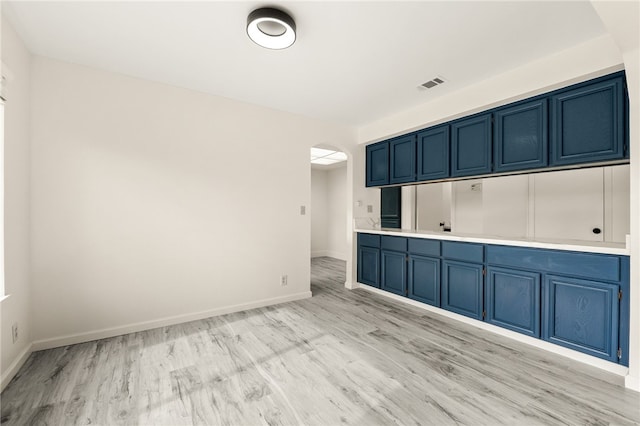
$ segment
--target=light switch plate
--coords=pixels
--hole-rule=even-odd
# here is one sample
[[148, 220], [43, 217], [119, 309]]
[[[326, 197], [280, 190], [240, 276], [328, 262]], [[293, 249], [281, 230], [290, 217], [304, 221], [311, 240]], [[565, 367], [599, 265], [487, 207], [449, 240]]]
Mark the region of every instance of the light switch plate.
[[300, 205], [300, 215], [305, 215], [306, 213], [306, 206], [302, 205], [301, 207]]

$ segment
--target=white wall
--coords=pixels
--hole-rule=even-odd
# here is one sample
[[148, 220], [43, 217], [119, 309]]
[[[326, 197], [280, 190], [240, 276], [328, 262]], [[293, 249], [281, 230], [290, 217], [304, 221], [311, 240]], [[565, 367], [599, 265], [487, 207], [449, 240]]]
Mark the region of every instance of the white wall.
[[347, 212], [347, 171], [346, 162], [342, 166], [330, 169], [311, 169], [311, 257], [318, 257], [327, 256], [343, 260], [347, 259], [349, 251], [347, 245], [347, 227], [348, 223]]
[[[556, 239], [625, 243], [627, 235], [630, 231], [629, 210], [629, 165], [612, 166], [466, 180], [451, 183], [452, 204], [445, 203], [444, 183], [436, 183], [417, 185], [417, 209], [420, 220], [418, 230], [441, 230], [436, 224], [447, 216], [441, 213], [449, 209], [453, 217], [452, 232], [543, 240]], [[604, 232], [596, 235], [591, 231], [597, 226]]]
[[311, 257], [318, 257], [327, 256], [328, 244], [328, 237], [327, 233], [328, 227], [328, 211], [327, 172], [324, 170], [311, 168], [311, 203], [310, 208], [311, 230]]
[[[10, 297], [0, 302], [1, 318], [1, 352], [0, 367], [3, 388], [24, 359], [24, 355], [29, 353], [31, 338], [31, 299], [29, 265], [29, 162], [29, 127], [30, 55], [10, 25], [3, 19], [1, 47], [3, 64], [9, 69], [10, 78], [6, 86], [4, 149], [4, 198], [5, 292]], [[12, 343], [11, 326], [18, 323], [19, 338], [16, 343]], [[7, 73], [7, 69], [3, 69], [3, 75]]]
[[[334, 141], [339, 144], [350, 144], [352, 136], [346, 129], [334, 127], [295, 115], [35, 56], [32, 69], [32, 239], [34, 336], [37, 348], [109, 335], [261, 304], [309, 296], [310, 219], [300, 215], [300, 205], [310, 205], [309, 146]], [[288, 286], [280, 286], [280, 274], [288, 274]]]
[[327, 249], [330, 256], [342, 260], [346, 260], [348, 254], [347, 241], [347, 223], [346, 206], [347, 194], [346, 163], [340, 167], [327, 170], [327, 195], [328, 201], [327, 205], [328, 227], [327, 231], [328, 239]]

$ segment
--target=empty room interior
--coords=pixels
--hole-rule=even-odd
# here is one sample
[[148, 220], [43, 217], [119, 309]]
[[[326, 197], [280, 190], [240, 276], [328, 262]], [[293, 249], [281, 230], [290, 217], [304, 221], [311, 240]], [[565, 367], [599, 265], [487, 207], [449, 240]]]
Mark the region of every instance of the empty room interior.
[[4, 425], [255, 425], [640, 424], [640, 1], [280, 1], [1, 1], [1, 86], [0, 224], [0, 422]]

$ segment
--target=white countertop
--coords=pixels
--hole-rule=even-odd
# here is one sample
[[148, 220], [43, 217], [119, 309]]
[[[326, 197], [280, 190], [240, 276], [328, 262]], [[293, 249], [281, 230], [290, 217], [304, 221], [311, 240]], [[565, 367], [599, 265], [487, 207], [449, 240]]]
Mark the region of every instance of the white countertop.
[[482, 236], [476, 235], [445, 232], [406, 230], [381, 228], [356, 228], [355, 232], [406, 237], [468, 242], [523, 247], [547, 249], [607, 254], [622, 255], [629, 255], [629, 250], [626, 245], [621, 243], [599, 242], [594, 242], [574, 240], [534, 240], [523, 238], [511, 238], [495, 236]]

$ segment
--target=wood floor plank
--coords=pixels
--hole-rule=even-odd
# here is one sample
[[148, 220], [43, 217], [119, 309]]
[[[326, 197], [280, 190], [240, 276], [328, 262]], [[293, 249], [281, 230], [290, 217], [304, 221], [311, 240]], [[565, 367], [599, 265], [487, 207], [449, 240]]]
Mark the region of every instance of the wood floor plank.
[[621, 387], [621, 378], [430, 312], [361, 290], [344, 289], [345, 263], [332, 258], [312, 259], [312, 289], [314, 298], [34, 353], [0, 396], [2, 425], [212, 425], [410, 425], [455, 425], [640, 424], [640, 394]]

